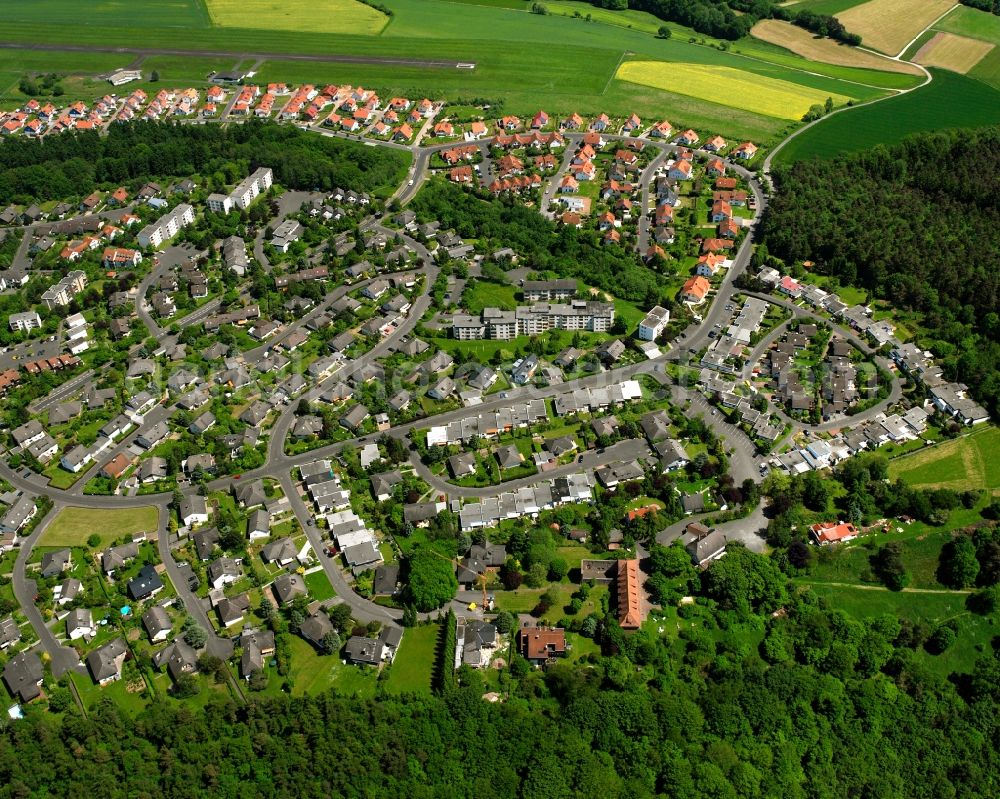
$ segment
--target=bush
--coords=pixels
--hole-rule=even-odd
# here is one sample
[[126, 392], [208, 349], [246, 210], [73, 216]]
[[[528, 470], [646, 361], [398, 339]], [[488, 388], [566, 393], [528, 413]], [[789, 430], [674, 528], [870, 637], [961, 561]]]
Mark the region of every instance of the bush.
[[950, 648], [954, 643], [957, 637], [957, 633], [953, 627], [947, 625], [943, 625], [935, 630], [928, 640], [926, 646], [927, 651], [935, 655], [941, 654]]

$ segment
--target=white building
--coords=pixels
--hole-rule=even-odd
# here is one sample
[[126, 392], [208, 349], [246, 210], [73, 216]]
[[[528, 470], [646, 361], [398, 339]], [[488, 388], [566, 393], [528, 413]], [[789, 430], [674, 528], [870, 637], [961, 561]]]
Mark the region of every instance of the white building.
[[273, 180], [272, 169], [263, 167], [256, 170], [233, 189], [228, 196], [216, 193], [209, 196], [207, 202], [209, 209], [215, 212], [226, 214], [234, 208], [245, 210], [256, 197], [266, 192], [271, 187]]
[[648, 312], [646, 316], [640, 323], [638, 329], [638, 336], [641, 340], [648, 341], [653, 341], [660, 335], [669, 323], [670, 315], [669, 310], [657, 305]]
[[155, 248], [175, 235], [183, 228], [194, 222], [194, 210], [192, 206], [186, 203], [182, 203], [153, 223], [143, 228], [137, 235], [138, 242], [144, 248]]
[[27, 331], [41, 327], [41, 319], [37, 312], [33, 311], [14, 313], [9, 316], [9, 326], [12, 331]]

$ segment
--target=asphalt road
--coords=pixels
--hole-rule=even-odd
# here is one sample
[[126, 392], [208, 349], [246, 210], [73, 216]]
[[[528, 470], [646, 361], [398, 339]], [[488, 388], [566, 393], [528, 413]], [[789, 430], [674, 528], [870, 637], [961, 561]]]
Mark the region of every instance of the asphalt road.
[[[761, 478], [752, 442], [740, 431], [723, 420], [700, 394], [671, 384], [664, 372], [665, 360], [681, 357], [688, 347], [701, 348], [711, 328], [730, 314], [723, 308], [734, 296], [733, 282], [748, 264], [754, 234], [751, 227], [700, 326], [689, 328], [671, 354], [590, 375], [575, 381], [541, 388], [523, 387], [489, 397], [475, 409], [463, 408], [394, 427], [389, 434], [403, 439], [410, 431], [452, 421], [474, 412], [493, 409], [534, 398], [545, 398], [577, 388], [604, 386], [643, 374], [651, 375], [669, 390], [676, 403], [688, 403], [718, 435], [725, 437], [731, 460], [730, 471], [736, 481]], [[321, 532], [311, 525], [312, 514], [301, 498], [291, 476], [291, 470], [302, 463], [329, 456], [375, 439], [374, 435], [355, 438], [295, 456], [284, 455], [284, 443], [294, 419], [295, 402], [285, 406], [271, 432], [268, 463], [262, 468], [242, 475], [244, 479], [267, 475], [277, 477], [340, 599], [349, 604], [356, 618], [394, 624], [401, 613], [382, 607], [355, 594], [340, 567], [322, 554], [324, 547]], [[54, 494], [57, 500], [83, 507], [114, 508], [158, 505], [161, 515], [160, 555], [189, 612], [209, 630], [213, 630], [202, 603], [183, 585], [166, 536], [167, 496], [115, 497], [83, 496], [83, 479], [75, 490], [63, 492], [44, 486], [44, 478], [26, 478], [0, 462], [0, 474], [17, 487], [30, 492]], [[608, 462], [642, 457], [649, 451], [644, 441], [620, 442], [602, 455], [587, 451], [582, 460], [547, 473], [485, 489], [460, 489], [430, 475], [429, 483], [453, 495], [486, 496], [584, 468], [591, 469]], [[426, 264], [425, 288], [401, 326], [353, 364], [356, 369], [387, 353], [403, 336], [409, 334], [430, 305], [429, 290], [438, 272], [430, 253], [418, 243], [404, 236], [406, 242]], [[430, 154], [455, 144], [409, 148], [415, 155], [410, 175], [394, 197], [401, 205], [411, 200], [427, 176]], [[169, 250], [161, 253], [159, 266], [143, 281], [139, 297], [177, 259], [186, 257], [191, 253]], [[749, 519], [727, 525], [727, 530], [742, 534], [753, 544], [753, 533], [762, 525], [763, 513], [759, 507]], [[648, 206], [648, 184], [656, 168], [676, 147], [651, 141], [660, 151], [643, 175], [644, 203]], [[52, 647], [63, 668], [75, 667], [53, 636], [38, 632], [44, 643]], [[760, 214], [767, 202], [755, 178], [735, 163], [730, 167], [748, 179], [757, 199]], [[141, 306], [138, 315], [154, 335], [165, 335], [159, 326]], [[209, 645], [213, 652], [225, 653], [232, 643], [213, 634]], [[33, 596], [33, 591], [25, 579], [22, 565], [17, 598]], [[209, 484], [211, 489], [228, 488], [233, 479], [224, 477]], [[38, 534], [23, 547], [20, 557], [26, 561]], [[678, 532], [682, 525], [673, 525], [660, 535], [665, 540]], [[340, 288], [319, 307], [325, 307], [345, 290]], [[315, 396], [322, 391], [323, 383], [312, 388], [305, 396]], [[428, 472], [421, 464], [416, 467], [427, 480]], [[376, 220], [368, 220], [363, 227], [379, 226]], [[36, 609], [36, 622], [44, 629]], [[626, 137], [605, 136], [610, 141]], [[327, 380], [340, 380], [338, 374]]]
[[34, 599], [37, 592], [35, 580], [26, 577], [26, 566], [35, 545], [46, 529], [61, 509], [62, 505], [56, 502], [50, 511], [39, 523], [29, 537], [22, 542], [14, 566], [12, 581], [14, 593], [20, 607], [40, 640], [41, 645], [50, 656], [53, 676], [58, 679], [68, 671], [78, 671], [85, 674], [84, 667], [74, 649], [62, 645], [46, 625]]

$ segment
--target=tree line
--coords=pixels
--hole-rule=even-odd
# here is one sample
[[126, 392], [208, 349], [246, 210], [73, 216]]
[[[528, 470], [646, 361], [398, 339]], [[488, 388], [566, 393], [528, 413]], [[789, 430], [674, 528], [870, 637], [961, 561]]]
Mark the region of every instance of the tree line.
[[1000, 172], [1000, 130], [990, 128], [977, 131], [956, 131], [916, 135], [893, 147], [878, 146], [870, 150], [833, 159], [804, 161], [775, 169], [776, 190], [761, 225], [761, 239], [770, 254], [790, 263], [812, 259], [817, 272], [836, 278], [841, 284], [863, 287], [901, 311], [919, 315], [918, 343], [935, 351], [949, 378], [966, 384], [993, 415], [1000, 411], [1000, 277], [995, 265], [1000, 259]]
[[234, 164], [241, 177], [258, 166], [271, 166], [275, 181], [288, 188], [329, 190], [339, 187], [368, 192], [398, 184], [406, 167], [406, 154], [382, 148], [374, 148], [337, 138], [319, 136], [291, 127], [252, 119], [244, 124], [225, 127], [151, 122], [111, 125], [106, 136], [90, 131], [65, 133], [36, 140], [12, 136], [0, 146], [0, 203], [25, 204], [87, 195], [96, 189], [125, 184], [137, 188], [146, 181], [233, 172]]
[[[751, 29], [759, 20], [772, 18], [791, 22], [812, 32], [853, 45], [859, 45], [862, 40], [860, 36], [849, 32], [837, 18], [831, 15], [817, 13], [808, 9], [798, 10], [766, 0], [591, 0], [592, 5], [613, 10], [624, 10], [630, 8], [647, 12], [661, 19], [689, 27], [701, 34], [734, 42], [748, 35]], [[971, 0], [975, 2], [995, 2], [995, 0]]]
[[[220, 693], [197, 709], [164, 696], [132, 719], [107, 696], [84, 718], [67, 706], [59, 719], [30, 704], [24, 719], [0, 729], [0, 798], [98, 794], [105, 797], [365, 797], [370, 796], [559, 798], [577, 796], [683, 799], [762, 799], [769, 796], [886, 799], [996, 796], [1000, 660], [989, 651], [965, 671], [942, 677], [914, 648], [920, 632], [889, 614], [856, 620], [807, 589], [788, 583], [776, 560], [731, 544], [727, 556], [699, 574], [676, 545], [653, 548], [650, 557], [657, 594], [670, 599], [694, 595], [660, 633], [654, 627], [626, 635], [608, 612], [591, 632], [597, 649], [581, 665], [562, 661], [544, 671], [533, 670], [517, 653], [499, 677], [500, 703], [483, 701], [487, 678], [466, 666], [438, 684], [438, 695], [391, 695], [381, 680], [372, 699], [336, 694], [266, 699], [255, 693], [244, 707]], [[932, 634], [933, 646], [947, 646], [951, 638], [946, 624]], [[439, 655], [448, 657], [452, 643], [443, 639]]]

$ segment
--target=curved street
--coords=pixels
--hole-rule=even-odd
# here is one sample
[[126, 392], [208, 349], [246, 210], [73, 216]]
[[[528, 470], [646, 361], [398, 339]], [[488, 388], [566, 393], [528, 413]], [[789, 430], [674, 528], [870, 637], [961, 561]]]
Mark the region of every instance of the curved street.
[[[674, 403], [701, 417], [716, 435], [724, 438], [734, 481], [761, 480], [761, 458], [749, 438], [714, 409], [700, 392], [673, 384], [666, 375], [667, 362], [683, 362], [710, 342], [709, 332], [730, 316], [725, 307], [739, 294], [734, 283], [750, 263], [757, 221], [768, 205], [766, 194], [756, 175], [732, 161], [727, 165], [746, 180], [756, 200], [756, 214], [700, 323], [689, 325], [657, 358], [612, 369], [546, 388], [520, 387], [485, 398], [475, 411], [493, 410], [518, 401], [549, 397], [578, 388], [603, 386], [647, 374], [668, 389]], [[83, 478], [70, 490], [53, 489], [42, 476], [15, 470], [0, 461], [0, 475], [17, 488], [33, 494], [48, 494], [55, 502], [53, 510], [25, 543], [15, 570], [15, 591], [60, 673], [80, 666], [74, 652], [61, 646], [46, 629], [33, 601], [33, 583], [27, 579], [24, 567], [35, 543], [57, 510], [65, 505], [107, 509], [156, 505], [160, 513], [159, 553], [187, 609], [210, 633], [213, 629], [202, 602], [182, 583], [180, 572], [171, 552], [167, 532], [168, 494], [126, 497], [83, 495]], [[296, 466], [371, 442], [379, 435], [358, 436], [296, 455], [285, 455], [285, 442], [295, 418], [296, 402], [283, 406], [270, 432], [266, 465], [241, 475], [241, 480], [267, 476], [278, 480], [290, 503], [340, 601], [347, 603], [357, 620], [397, 624], [402, 612], [384, 607], [356, 594], [338, 564], [324, 554], [325, 544], [291, 474]], [[456, 486], [434, 473], [415, 456], [410, 457], [415, 471], [433, 488], [456, 497], [486, 497], [584, 469], [591, 470], [613, 461], [643, 458], [649, 451], [644, 440], [627, 440], [611, 446], [604, 453], [585, 451], [572, 463], [544, 473], [481, 488]], [[405, 234], [403, 240], [423, 263], [424, 287], [403, 324], [352, 363], [355, 369], [373, 363], [413, 330], [430, 306], [429, 290], [439, 272], [430, 251]], [[418, 136], [415, 145], [384, 144], [409, 151], [414, 157], [406, 178], [391, 198], [400, 205], [409, 203], [429, 176], [431, 156], [457, 143], [420, 146]], [[139, 317], [151, 335], [161, 337], [166, 333], [152, 317], [143, 297], [175, 259], [191, 256], [189, 251], [170, 247], [140, 284], [136, 305]], [[640, 253], [648, 243], [650, 186], [656, 171], [680, 146], [644, 138], [657, 152], [642, 174], [642, 213], [639, 231]], [[337, 287], [303, 317], [286, 327], [273, 341], [245, 352], [248, 362], [265, 356], [273, 347], [348, 292], [372, 281]], [[718, 529], [759, 549], [762, 541], [755, 534], [767, 524], [762, 506], [743, 519], [718, 525]], [[469, 409], [461, 408], [394, 426], [387, 434], [402, 440], [413, 431], [467, 417]], [[581, 133], [566, 133], [566, 150], [559, 169], [544, 184], [542, 210], [547, 212]], [[742, 292], [790, 310], [797, 317], [823, 319], [814, 313], [774, 296]], [[851, 332], [834, 325], [836, 331], [884, 367], [888, 365]], [[231, 652], [232, 642], [211, 632], [208, 649], [222, 658]], [[897, 379], [887, 400], [851, 421], [863, 421], [899, 399], [901, 390]], [[679, 521], [659, 533], [658, 540], [665, 544], [680, 535], [687, 523], [703, 514]], [[336, 374], [310, 387], [303, 396], [312, 400], [341, 375]], [[840, 426], [841, 422], [812, 426], [793, 422], [793, 429], [820, 432]], [[361, 226], [395, 236], [400, 232], [383, 227], [377, 219], [366, 219]], [[232, 476], [209, 481], [208, 490], [226, 490], [234, 483]], [[780, 326], [755, 347], [754, 356], [759, 357], [784, 326]], [[489, 151], [487, 142], [478, 142], [485, 159], [484, 179], [488, 178]], [[604, 134], [608, 142], [626, 140], [633, 136]], [[264, 255], [260, 240], [253, 243], [258, 258]], [[315, 128], [321, 135], [353, 137]], [[193, 493], [197, 488], [188, 485], [182, 493]], [[129, 436], [118, 444], [121, 449], [129, 442]]]

